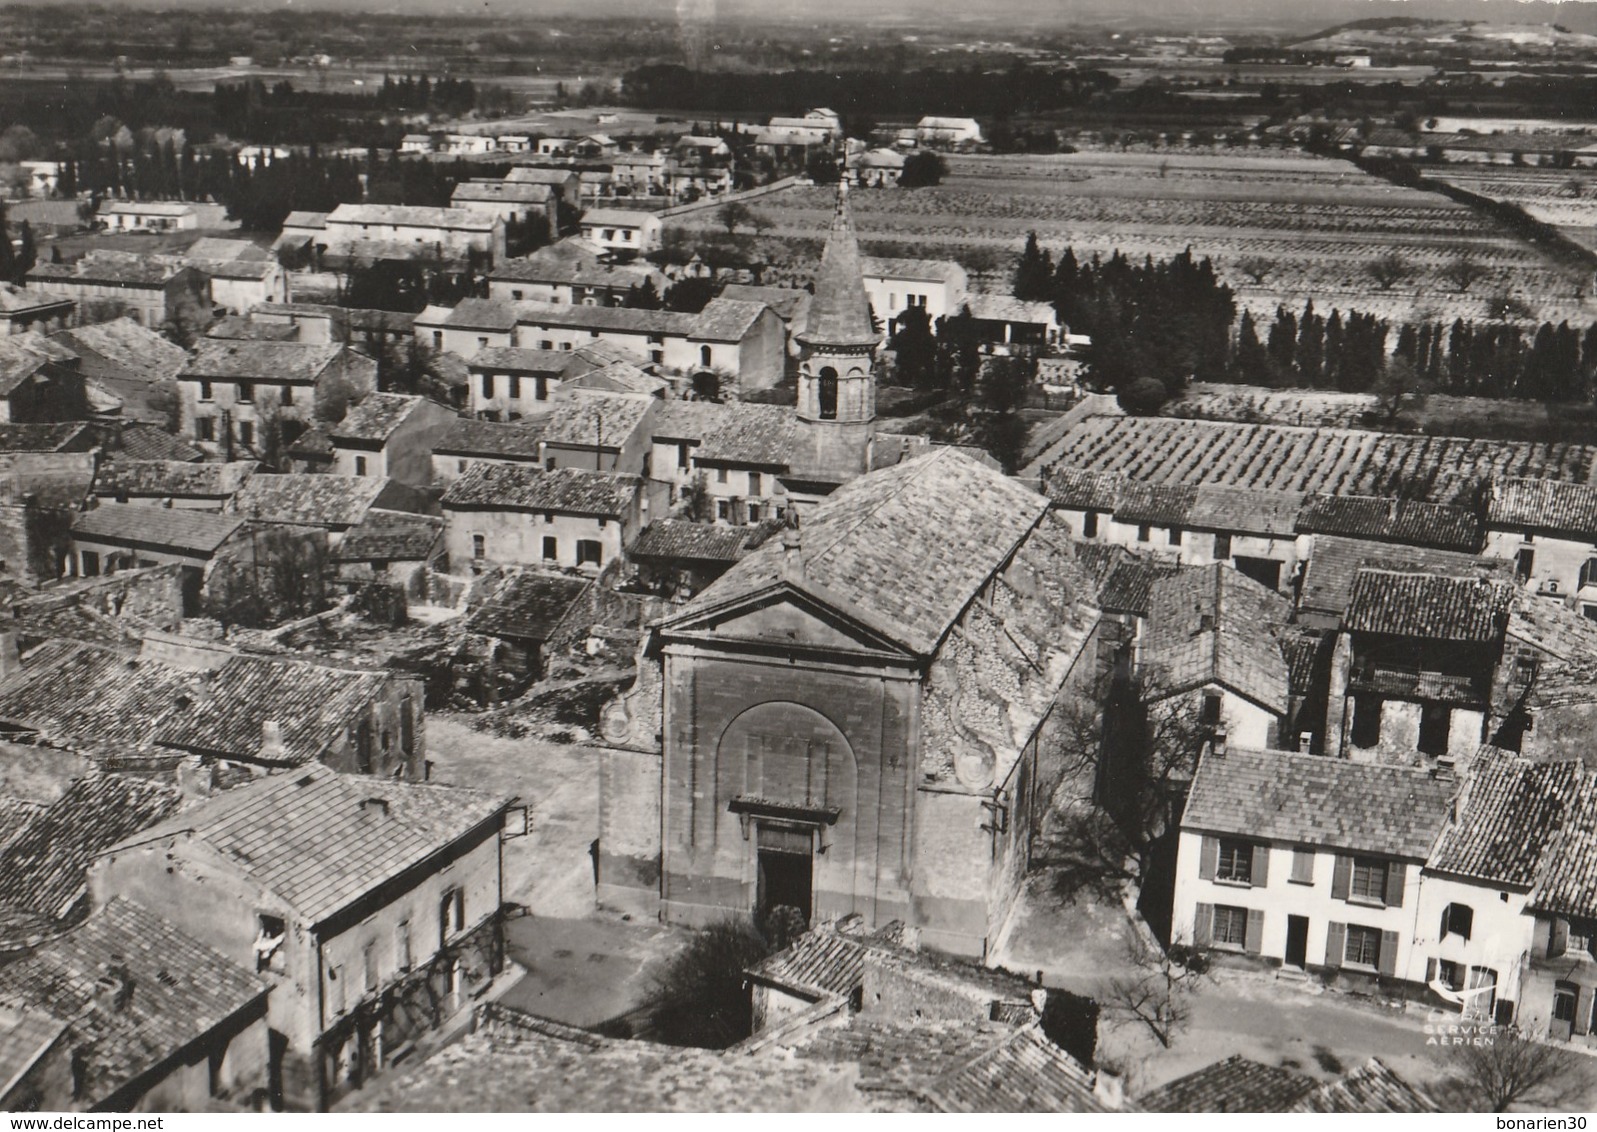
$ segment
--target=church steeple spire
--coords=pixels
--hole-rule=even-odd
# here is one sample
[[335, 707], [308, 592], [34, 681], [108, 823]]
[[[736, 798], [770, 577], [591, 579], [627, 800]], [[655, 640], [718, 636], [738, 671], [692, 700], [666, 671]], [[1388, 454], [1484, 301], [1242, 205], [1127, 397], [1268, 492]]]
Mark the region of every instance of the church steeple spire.
[[805, 330], [798, 337], [802, 345], [822, 348], [829, 346], [850, 347], [877, 346], [881, 338], [874, 328], [863, 280], [862, 263], [849, 206], [846, 177], [839, 180], [834, 214], [818, 271], [814, 279], [814, 293]]

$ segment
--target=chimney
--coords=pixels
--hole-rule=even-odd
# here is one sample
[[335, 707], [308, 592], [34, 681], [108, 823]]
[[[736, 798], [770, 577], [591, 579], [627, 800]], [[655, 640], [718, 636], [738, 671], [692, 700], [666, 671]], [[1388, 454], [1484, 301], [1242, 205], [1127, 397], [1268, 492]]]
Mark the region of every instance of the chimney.
[[1117, 1110], [1124, 1106], [1125, 1081], [1121, 1076], [1101, 1068], [1096, 1071], [1094, 1082], [1094, 1094], [1108, 1109]]
[[1451, 780], [1455, 777], [1456, 765], [1456, 759], [1450, 755], [1442, 755], [1437, 757], [1432, 772], [1432, 777], [1441, 780]]
[[261, 745], [258, 750], [258, 757], [263, 761], [271, 762], [287, 760], [287, 751], [283, 741], [280, 723], [275, 720], [267, 720], [262, 723]]
[[379, 797], [367, 797], [359, 803], [361, 811], [386, 817], [389, 812], [389, 804], [387, 799]]
[[134, 992], [134, 980], [128, 968], [120, 963], [109, 966], [97, 981], [96, 997], [109, 1003], [111, 1009], [118, 1013], [125, 1012], [131, 1003]]
[[1226, 754], [1228, 742], [1228, 731], [1226, 725], [1223, 721], [1214, 725], [1211, 732], [1210, 749], [1210, 754], [1218, 758], [1223, 758]]
[[789, 521], [782, 534], [783, 561], [782, 572], [784, 580], [799, 582], [804, 577], [804, 568], [802, 558], [802, 542], [796, 510], [790, 508], [788, 512]]

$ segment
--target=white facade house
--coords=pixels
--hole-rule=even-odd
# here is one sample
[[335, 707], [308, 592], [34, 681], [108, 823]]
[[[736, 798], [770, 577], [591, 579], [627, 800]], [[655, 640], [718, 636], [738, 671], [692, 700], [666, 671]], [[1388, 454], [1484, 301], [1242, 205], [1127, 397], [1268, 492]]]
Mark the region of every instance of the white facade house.
[[969, 293], [967, 274], [959, 264], [949, 261], [896, 258], [867, 257], [862, 260], [863, 282], [874, 314], [885, 325], [893, 324], [904, 310], [914, 306], [924, 310], [934, 327], [938, 320], [957, 311]]
[[497, 216], [462, 209], [381, 205], [342, 204], [326, 215], [324, 225], [314, 240], [332, 254], [344, 254], [362, 245], [378, 244], [411, 247], [424, 254], [439, 252], [461, 255], [473, 250], [502, 256], [504, 248], [504, 223]]
[[446, 524], [446, 540], [451, 571], [458, 573], [499, 565], [601, 570], [633, 540], [641, 526], [641, 482], [637, 476], [566, 467], [546, 470], [521, 464], [474, 463], [448, 487], [441, 501]]
[[96, 217], [110, 230], [121, 232], [162, 232], [198, 229], [199, 215], [192, 205], [179, 202], [152, 202], [109, 200], [101, 205]]
[[605, 208], [594, 208], [586, 211], [581, 218], [581, 235], [610, 253], [631, 253], [640, 255], [656, 249], [660, 242], [661, 220], [656, 213], [640, 211]]
[[1485, 555], [1514, 563], [1516, 579], [1528, 590], [1565, 601], [1588, 617], [1597, 617], [1597, 487], [1551, 480], [1501, 477], [1492, 480], [1487, 501]]

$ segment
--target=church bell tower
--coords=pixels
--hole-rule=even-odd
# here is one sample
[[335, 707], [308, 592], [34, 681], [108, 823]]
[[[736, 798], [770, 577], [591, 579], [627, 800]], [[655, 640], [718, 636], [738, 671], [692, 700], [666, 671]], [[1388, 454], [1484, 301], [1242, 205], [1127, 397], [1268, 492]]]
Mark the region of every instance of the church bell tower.
[[880, 344], [863, 283], [861, 259], [851, 217], [846, 179], [839, 181], [835, 212], [814, 284], [814, 292], [805, 329], [796, 337], [801, 347], [797, 397], [800, 448], [795, 473], [817, 484], [838, 485], [869, 471], [876, 413], [875, 355]]

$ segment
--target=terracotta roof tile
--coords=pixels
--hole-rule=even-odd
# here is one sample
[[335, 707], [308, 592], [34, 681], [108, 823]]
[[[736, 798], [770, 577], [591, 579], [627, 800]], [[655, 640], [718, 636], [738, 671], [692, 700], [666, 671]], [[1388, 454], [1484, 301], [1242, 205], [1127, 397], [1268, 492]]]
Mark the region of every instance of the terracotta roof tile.
[[333, 552], [334, 561], [422, 561], [431, 557], [440, 544], [444, 526], [442, 518], [374, 509], [367, 512], [360, 523], [349, 529]]
[[1404, 573], [1431, 573], [1443, 576], [1502, 578], [1511, 578], [1513, 565], [1503, 560], [1458, 553], [1379, 543], [1327, 535], [1314, 535], [1299, 597], [1300, 609], [1342, 617], [1351, 598], [1355, 579], [1363, 568], [1381, 569]]
[[260, 778], [195, 804], [108, 852], [165, 839], [199, 841], [280, 897], [314, 925], [498, 816], [508, 800], [459, 787], [403, 782], [377, 777], [344, 775], [316, 764]]
[[473, 464], [446, 490], [441, 503], [445, 509], [544, 511], [614, 518], [626, 514], [643, 483], [634, 475], [570, 468], [543, 469], [522, 464], [482, 463]]
[[462, 418], [447, 423], [434, 433], [432, 448], [434, 455], [491, 457], [501, 459], [515, 459], [535, 464], [540, 462], [541, 421], [535, 420], [502, 423]]
[[153, 547], [206, 555], [212, 554], [244, 524], [245, 520], [235, 515], [222, 515], [196, 509], [109, 503], [73, 516], [72, 529], [73, 537], [79, 540], [110, 541], [120, 544]]
[[488, 602], [470, 618], [469, 627], [475, 633], [543, 642], [550, 640], [562, 618], [593, 583], [587, 580], [532, 571], [511, 575]]
[[1502, 637], [1515, 591], [1511, 582], [1405, 573], [1365, 568], [1357, 573], [1343, 623], [1347, 631], [1422, 638], [1432, 641], [1485, 642]]
[[1237, 835], [1424, 861], [1446, 821], [1453, 783], [1419, 769], [1381, 764], [1366, 764], [1306, 754], [1230, 749], [1221, 755], [1207, 754], [1201, 759], [1193, 780], [1181, 827], [1209, 833]]
[[342, 420], [329, 431], [333, 440], [351, 440], [386, 441], [424, 401], [420, 396], [376, 392], [369, 394], [357, 404], [349, 408]]
[[1329, 534], [1468, 553], [1481, 549], [1483, 535], [1478, 514], [1468, 508], [1395, 499], [1343, 496], [1313, 495], [1305, 500], [1297, 519], [1297, 529], [1300, 533]]
[[673, 519], [659, 519], [650, 523], [639, 536], [629, 553], [634, 557], [733, 563], [745, 553], [751, 538], [750, 528]]
[[1219, 1112], [1289, 1112], [1316, 1088], [1314, 1080], [1306, 1075], [1235, 1055], [1175, 1080], [1140, 1098], [1143, 1107], [1150, 1112], [1214, 1113]]
[[201, 497], [222, 501], [234, 495], [259, 466], [253, 461], [236, 461], [229, 463], [194, 463], [178, 460], [153, 460], [119, 459], [102, 464], [96, 476], [94, 493], [101, 496], [157, 497]]
[[1584, 483], [1571, 483], [1545, 479], [1498, 477], [1492, 481], [1487, 508], [1487, 523], [1490, 527], [1564, 534], [1586, 540], [1597, 540], [1597, 487]]
[[1536, 763], [1487, 747], [1468, 765], [1455, 819], [1450, 821], [1427, 862], [1427, 868], [1492, 884], [1528, 889], [1538, 877], [1546, 848], [1561, 826], [1567, 809], [1576, 801], [1583, 772], [1580, 762]]
[[387, 478], [314, 474], [255, 474], [234, 498], [234, 510], [240, 515], [269, 522], [337, 527], [356, 525], [376, 502], [390, 482]]
[[1428, 1094], [1416, 1088], [1374, 1057], [1337, 1080], [1318, 1085], [1292, 1111], [1330, 1113], [1427, 1113], [1441, 1111], [1441, 1106]]

